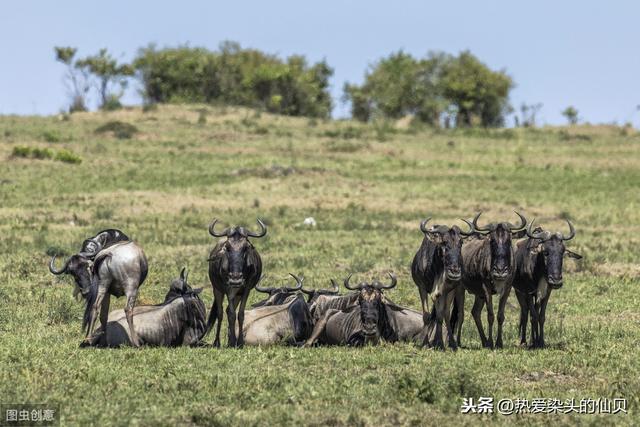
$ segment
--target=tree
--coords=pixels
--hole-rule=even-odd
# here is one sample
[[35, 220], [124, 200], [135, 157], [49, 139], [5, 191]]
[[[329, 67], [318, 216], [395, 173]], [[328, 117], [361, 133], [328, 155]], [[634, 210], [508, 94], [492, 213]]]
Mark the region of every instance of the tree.
[[423, 60], [417, 60], [410, 55], [402, 51], [398, 51], [372, 65], [365, 75], [365, 81], [361, 86], [345, 83], [343, 100], [351, 103], [352, 117], [362, 121], [367, 121], [376, 117], [395, 119], [410, 115], [423, 122], [436, 126], [446, 105], [442, 97], [438, 84], [443, 63], [448, 60], [448, 56], [440, 54], [432, 54]]
[[65, 83], [68, 92], [71, 99], [71, 103], [69, 107], [69, 112], [83, 111], [87, 111], [86, 98], [90, 87], [88, 75], [87, 71], [81, 68], [77, 68], [74, 64], [74, 58], [77, 52], [77, 48], [56, 46], [54, 49], [57, 61], [63, 64], [68, 68], [65, 77]]
[[[94, 75], [97, 82], [97, 87], [100, 98], [100, 109], [116, 108], [120, 107], [120, 99], [127, 84], [126, 78], [133, 75], [134, 71], [132, 66], [128, 64], [118, 64], [117, 60], [112, 57], [104, 47], [96, 54], [77, 61], [75, 65], [77, 68], [85, 70]], [[119, 84], [121, 89], [119, 93], [113, 92], [113, 84]]]
[[509, 92], [513, 86], [511, 78], [503, 71], [492, 71], [469, 52], [463, 52], [457, 57], [442, 53], [431, 53], [426, 57], [419, 60], [404, 52], [398, 51], [369, 67], [362, 85], [345, 84], [343, 100], [351, 102], [352, 117], [359, 120], [367, 121], [377, 117], [396, 119], [409, 115], [424, 123], [436, 126], [443, 120], [446, 126], [455, 119], [456, 127], [478, 125], [485, 126], [503, 126], [505, 115], [511, 110], [508, 101]]
[[567, 120], [570, 125], [574, 125], [577, 124], [578, 120], [578, 110], [572, 106], [568, 106], [565, 110], [562, 111], [562, 115], [566, 117]]
[[521, 122], [523, 127], [536, 127], [536, 121], [537, 115], [543, 106], [542, 103], [533, 104], [527, 105], [529, 104], [521, 103], [520, 109], [522, 117]]
[[449, 61], [445, 64], [440, 83], [442, 87], [442, 91], [446, 99], [452, 103], [457, 109], [456, 126], [470, 126], [478, 123], [486, 127], [503, 125], [505, 113], [509, 110], [508, 95], [514, 85], [512, 79], [503, 71], [493, 71], [480, 61], [468, 51], [464, 51], [457, 57]]
[[292, 55], [285, 60], [255, 49], [244, 49], [236, 42], [223, 42], [216, 52], [201, 48], [180, 47], [158, 50], [151, 46], [140, 50], [133, 64], [140, 76], [144, 87], [144, 96], [148, 102], [199, 102], [249, 106], [280, 114], [326, 118], [330, 116], [332, 105], [329, 89], [329, 80], [334, 70], [324, 61], [310, 65], [304, 56]]

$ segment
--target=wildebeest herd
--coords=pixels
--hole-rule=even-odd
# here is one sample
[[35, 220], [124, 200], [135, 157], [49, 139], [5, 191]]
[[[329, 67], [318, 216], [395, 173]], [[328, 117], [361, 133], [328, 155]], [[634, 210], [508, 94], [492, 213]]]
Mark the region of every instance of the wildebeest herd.
[[[172, 283], [163, 302], [156, 305], [135, 306], [139, 288], [147, 277], [148, 265], [143, 249], [120, 230], [105, 230], [84, 241], [80, 252], [68, 258], [59, 270], [55, 265], [55, 255], [50, 262], [49, 269], [54, 275], [69, 274], [75, 279], [76, 289], [86, 303], [83, 324], [86, 335], [80, 346], [114, 347], [129, 345], [137, 347], [142, 345], [159, 346], [203, 345], [204, 337], [216, 326], [214, 346], [219, 348], [225, 296], [227, 300], [228, 346], [285, 344], [302, 346], [323, 345], [360, 345], [404, 341], [441, 349], [445, 349], [444, 328], [447, 346], [454, 350], [461, 346], [461, 331], [464, 318], [464, 303], [467, 292], [475, 298], [471, 312], [483, 347], [501, 349], [506, 302], [513, 286], [520, 308], [519, 334], [521, 345], [527, 345], [527, 323], [531, 322], [530, 348], [544, 348], [545, 313], [551, 291], [562, 286], [563, 257], [582, 258], [577, 254], [567, 249], [564, 242], [575, 237], [575, 229], [568, 219], [569, 235], [542, 230], [516, 211], [520, 223], [499, 222], [479, 226], [480, 212], [471, 220], [463, 220], [470, 230], [464, 231], [458, 226], [428, 225], [430, 218], [421, 222], [419, 227], [424, 237], [411, 265], [411, 273], [421, 299], [421, 312], [393, 303], [386, 294], [399, 282], [392, 272], [384, 282], [378, 280], [354, 282], [350, 274], [342, 283], [349, 292], [341, 295], [338, 284], [332, 279], [330, 289], [309, 289], [304, 287], [304, 278], [291, 274], [293, 286], [269, 287], [263, 274], [261, 257], [250, 240], [265, 237], [267, 226], [258, 219], [259, 233], [243, 227], [232, 227], [216, 232], [217, 219], [209, 227], [210, 236], [221, 239], [209, 253], [209, 277], [213, 290], [214, 300], [207, 320], [205, 306], [199, 295], [201, 289], [191, 289], [185, 267]], [[127, 297], [125, 309], [109, 312], [110, 295]], [[265, 299], [246, 309], [247, 300], [253, 289], [266, 295]], [[494, 342], [493, 295], [498, 299], [497, 328]], [[486, 305], [488, 328], [486, 333], [480, 316]]]

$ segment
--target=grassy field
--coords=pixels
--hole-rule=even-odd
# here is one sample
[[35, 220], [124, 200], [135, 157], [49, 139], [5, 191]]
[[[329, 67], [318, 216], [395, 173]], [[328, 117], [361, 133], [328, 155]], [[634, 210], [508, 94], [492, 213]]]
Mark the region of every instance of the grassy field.
[[[640, 364], [637, 347], [640, 337], [640, 261], [640, 134], [614, 126], [502, 130], [435, 131], [391, 124], [369, 125], [277, 117], [242, 109], [168, 106], [149, 111], [134, 110], [55, 117], [0, 117], [0, 403], [44, 403], [60, 406], [63, 424], [135, 425], [322, 425], [546, 424], [637, 425], [640, 421]], [[438, 223], [457, 223], [482, 209], [484, 220], [514, 220], [514, 208], [550, 228], [566, 231], [565, 217], [571, 219], [579, 233], [568, 246], [585, 256], [581, 262], [565, 261], [565, 287], [553, 293], [547, 313], [547, 350], [529, 351], [517, 347], [517, 301], [512, 293], [507, 310], [505, 349], [494, 351], [482, 350], [468, 308], [462, 338], [467, 347], [455, 353], [427, 350], [408, 345], [384, 345], [373, 348], [130, 349], [112, 350], [80, 349], [82, 304], [72, 298], [71, 277], [56, 278], [47, 271], [51, 253], [74, 253], [84, 238], [105, 227], [119, 227], [141, 244], [149, 257], [150, 273], [141, 290], [140, 303], [159, 303], [182, 265], [189, 266], [191, 285], [206, 287], [203, 296], [208, 307], [212, 298], [206, 259], [214, 241], [206, 230], [211, 218], [254, 226], [258, 216], [269, 225], [269, 236], [255, 241], [267, 275], [283, 280], [288, 271], [305, 275], [308, 286], [321, 287], [354, 271], [359, 278], [379, 277], [391, 270], [399, 276], [399, 285], [387, 295], [398, 302], [418, 309], [420, 301], [408, 267], [422, 237], [417, 224], [428, 214]], [[463, 397], [506, 398], [627, 398], [629, 415], [460, 415]], [[311, 215], [318, 223], [314, 229], [301, 224]], [[125, 299], [112, 299], [112, 307], [122, 307]]]

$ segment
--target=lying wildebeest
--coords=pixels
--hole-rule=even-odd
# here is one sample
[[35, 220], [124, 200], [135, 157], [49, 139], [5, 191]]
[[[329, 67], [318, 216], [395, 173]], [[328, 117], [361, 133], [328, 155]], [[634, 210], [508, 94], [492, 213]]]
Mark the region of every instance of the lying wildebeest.
[[130, 241], [129, 237], [121, 231], [117, 229], [107, 229], [101, 231], [94, 236], [87, 239], [83, 242], [81, 250], [78, 254], [88, 259], [92, 259], [102, 250], [118, 242], [126, 241]]
[[396, 276], [390, 273], [391, 282], [388, 286], [376, 281], [370, 284], [363, 282], [353, 288], [349, 285], [351, 274], [344, 282], [345, 287], [350, 290], [357, 291], [357, 304], [349, 306], [343, 310], [337, 309], [330, 309], [325, 312], [321, 319], [316, 322], [311, 337], [306, 341], [305, 346], [311, 346], [317, 341], [323, 344], [336, 345], [350, 345], [377, 344], [381, 338], [392, 343], [398, 340], [397, 334], [393, 329], [388, 317], [383, 300], [383, 290], [395, 287], [397, 283]]
[[[418, 288], [421, 300], [424, 325], [433, 322], [433, 336], [426, 335], [427, 340], [422, 344], [444, 349], [442, 333], [442, 326], [443, 318], [446, 322], [448, 335], [448, 346], [454, 349], [457, 347], [453, 332], [458, 325], [450, 325], [451, 305], [457, 288], [461, 286], [462, 268], [462, 260], [461, 251], [463, 238], [474, 233], [465, 233], [456, 225], [450, 228], [444, 225], [435, 225], [427, 230], [426, 225], [431, 218], [421, 221], [420, 230], [425, 234], [422, 243], [413, 260], [411, 268], [413, 280]], [[428, 302], [429, 295], [434, 303], [431, 314], [429, 313]], [[458, 318], [457, 323], [462, 319]]]
[[[204, 303], [198, 295], [203, 288], [192, 290], [187, 281], [188, 275], [183, 268], [178, 279], [173, 280], [163, 302], [157, 305], [137, 306], [133, 309], [136, 322], [136, 331], [140, 345], [157, 346], [190, 346], [197, 345], [206, 331], [206, 311]], [[113, 347], [128, 346], [132, 344], [131, 336], [124, 310], [114, 310], [109, 314], [106, 326], [106, 334], [104, 327], [97, 331], [91, 339], [89, 345], [101, 347]]]
[[[497, 337], [495, 345], [499, 348], [503, 347], [502, 334], [505, 306], [510, 292], [515, 271], [515, 259], [512, 244], [512, 236], [517, 236], [527, 225], [526, 218], [516, 211], [521, 223], [517, 226], [507, 222], [493, 223], [483, 227], [476, 225], [481, 213], [477, 214], [472, 222], [464, 220], [477, 235], [477, 238], [467, 239], [462, 248], [463, 268], [462, 281], [465, 289], [475, 296], [472, 314], [480, 336], [483, 347], [493, 348], [493, 329], [494, 315], [492, 297], [495, 293], [499, 296]], [[464, 292], [457, 292], [451, 321], [459, 324], [458, 335], [458, 345], [460, 345], [460, 332], [464, 314]], [[486, 302], [487, 307], [488, 339], [485, 335], [480, 314]]]
[[[288, 274], [296, 280], [296, 286], [292, 287], [285, 286], [279, 287], [265, 287], [261, 285], [266, 281], [264, 275], [261, 279], [260, 282], [255, 285], [255, 290], [259, 292], [268, 294], [267, 298], [251, 305], [254, 308], [282, 304], [292, 297], [299, 293], [302, 289], [302, 284], [305, 278], [301, 278], [291, 273]], [[246, 321], [246, 314], [245, 319]]]
[[139, 343], [133, 323], [133, 310], [137, 298], [138, 290], [146, 278], [148, 270], [148, 263], [142, 248], [132, 241], [122, 241], [114, 244], [100, 251], [93, 261], [80, 254], [72, 255], [59, 270], [55, 268], [55, 255], [51, 260], [49, 268], [52, 273], [57, 275], [65, 273], [73, 276], [76, 283], [76, 291], [80, 293], [85, 301], [86, 306], [83, 321], [83, 327], [86, 331], [85, 340], [93, 334], [100, 310], [100, 325], [105, 326], [108, 318], [110, 301], [110, 294], [119, 297], [126, 295], [127, 299], [125, 311], [133, 345], [138, 347]]
[[569, 228], [569, 234], [566, 238], [561, 232], [552, 233], [539, 227], [531, 231], [533, 220], [529, 225], [526, 232], [528, 238], [521, 241], [516, 245], [516, 273], [513, 283], [521, 310], [519, 329], [521, 340], [521, 345], [526, 345], [527, 316], [531, 315], [531, 348], [544, 348], [544, 328], [546, 307], [552, 290], [561, 288], [563, 284], [562, 268], [564, 255], [580, 260], [582, 256], [565, 248], [564, 242], [572, 239], [575, 235], [575, 230], [572, 224], [567, 220]]
[[[218, 243], [212, 250], [209, 257], [209, 276], [213, 289], [214, 299], [207, 323], [207, 331], [209, 331], [217, 319], [216, 334], [213, 344], [216, 348], [220, 346], [220, 332], [223, 315], [223, 301], [226, 294], [228, 302], [227, 310], [228, 330], [228, 347], [243, 346], [243, 326], [245, 306], [251, 290], [259, 282], [262, 272], [262, 265], [260, 255], [247, 238], [260, 238], [266, 235], [267, 229], [263, 222], [257, 219], [261, 229], [261, 233], [254, 233], [243, 227], [236, 227], [228, 228], [219, 233], [215, 231], [216, 218], [209, 227], [209, 233], [214, 237], [227, 237], [224, 241]], [[240, 305], [237, 315], [237, 319], [239, 334], [236, 336], [236, 311]]]
[[[255, 304], [253, 308], [245, 312], [244, 325], [242, 333], [245, 345], [269, 345], [283, 343], [295, 345], [302, 344], [309, 336], [313, 328], [313, 324], [309, 310], [303, 294], [299, 292], [302, 287], [302, 279], [292, 274], [291, 275], [297, 282], [297, 287], [264, 288], [257, 284], [255, 290], [269, 294], [267, 299]], [[240, 337], [239, 326], [236, 331]]]

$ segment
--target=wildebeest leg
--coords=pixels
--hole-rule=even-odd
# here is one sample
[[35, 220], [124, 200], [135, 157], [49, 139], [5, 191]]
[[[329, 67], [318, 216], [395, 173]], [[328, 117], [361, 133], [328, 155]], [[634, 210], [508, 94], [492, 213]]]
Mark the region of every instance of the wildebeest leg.
[[228, 324], [228, 347], [236, 347], [237, 343], [236, 330], [235, 332], [236, 316], [236, 312], [235, 308], [237, 295], [230, 293], [227, 294], [228, 303], [226, 312], [227, 316]]
[[520, 345], [525, 347], [526, 343], [526, 333], [528, 317], [529, 313], [528, 312], [528, 308], [527, 297], [516, 290], [516, 295], [520, 308], [519, 332], [520, 336]]
[[447, 294], [446, 299], [444, 310], [444, 316], [445, 324], [447, 329], [448, 345], [450, 349], [456, 350], [457, 346], [454, 334], [455, 325], [451, 325], [451, 307], [457, 293], [457, 289], [454, 289]]
[[[216, 314], [217, 316], [216, 332], [213, 344], [214, 347], [220, 347], [220, 338], [221, 326], [223, 318], [224, 313], [223, 308], [224, 294], [214, 288], [213, 292], [214, 294], [214, 298], [215, 312], [211, 315]], [[213, 305], [211, 310], [214, 310]]]
[[531, 342], [530, 347], [535, 348], [538, 341], [539, 326], [538, 317], [538, 305], [535, 301], [535, 297], [532, 295], [527, 295], [527, 304], [528, 310], [530, 314], [531, 326]]
[[243, 294], [241, 298], [238, 314], [238, 329], [237, 346], [242, 347], [244, 343], [243, 330], [243, 325], [245, 308], [248, 297], [251, 289], [247, 288]]
[[324, 315], [315, 325], [311, 335], [304, 344], [303, 347], [308, 347], [313, 345], [324, 330], [328, 321], [331, 316], [339, 311], [335, 309], [331, 309], [326, 311]]
[[127, 302], [125, 308], [125, 313], [130, 333], [131, 340], [131, 344], [135, 347], [139, 347], [140, 343], [136, 332], [134, 328], [133, 315], [133, 311], [137, 297], [137, 291], [133, 294], [127, 296]]
[[485, 296], [487, 307], [488, 332], [488, 338], [486, 344], [486, 348], [494, 348], [493, 337], [493, 325], [495, 316], [494, 315], [493, 307], [492, 296], [489, 290], [485, 287], [483, 287], [485, 292]]
[[443, 335], [442, 330], [444, 314], [446, 303], [447, 295], [440, 294], [434, 302], [434, 306], [436, 317], [435, 322], [435, 330], [433, 339], [430, 344], [434, 347], [440, 349], [444, 350]]
[[483, 307], [485, 303], [484, 299], [480, 296], [476, 295], [474, 300], [474, 304], [472, 308], [472, 315], [476, 324], [483, 348], [487, 346], [487, 339], [484, 332], [481, 318], [481, 314]]
[[94, 331], [96, 323], [98, 319], [98, 313], [107, 292], [107, 288], [99, 285], [96, 298], [94, 303], [91, 309], [91, 312], [85, 338], [85, 341], [89, 341], [90, 338]]
[[498, 325], [496, 343], [496, 348], [503, 348], [503, 341], [502, 337], [503, 331], [503, 326], [505, 318], [505, 306], [511, 291], [511, 287], [510, 285], [504, 289], [499, 301], [498, 312], [497, 321], [498, 319]]
[[456, 290], [455, 299], [455, 304], [457, 311], [456, 327], [457, 337], [457, 346], [461, 348], [461, 336], [462, 326], [464, 319], [465, 290], [461, 284]]
[[539, 317], [538, 315], [539, 329], [538, 344], [538, 348], [544, 348], [545, 344], [544, 339], [544, 328], [546, 308], [551, 292], [549, 291], [546, 296], [542, 300], [540, 306]]
[[423, 322], [425, 326], [427, 325], [430, 315], [430, 313], [428, 307], [428, 293], [424, 287], [420, 286], [418, 286], [419, 293], [421, 301], [423, 314]]

